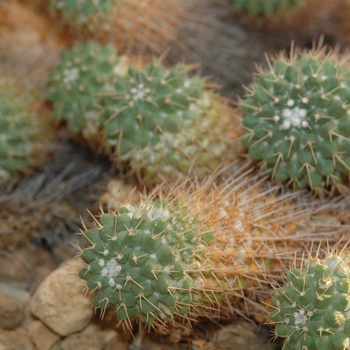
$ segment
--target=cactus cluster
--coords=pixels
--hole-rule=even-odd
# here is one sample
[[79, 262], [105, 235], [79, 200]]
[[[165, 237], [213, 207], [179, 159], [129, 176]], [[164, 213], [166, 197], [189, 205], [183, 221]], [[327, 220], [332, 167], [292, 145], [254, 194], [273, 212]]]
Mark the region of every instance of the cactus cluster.
[[[326, 218], [325, 212], [319, 215], [309, 202], [298, 207], [293, 200], [295, 193], [281, 198], [275, 197], [273, 191], [261, 191], [255, 184], [256, 176], [249, 181], [231, 182], [224, 187], [213, 190], [210, 183], [188, 191], [183, 186], [169, 194], [163, 194], [156, 189], [148, 196], [133, 204], [128, 200], [120, 200], [121, 204], [102, 214], [96, 228], [82, 231], [89, 244], [87, 248], [79, 248], [80, 255], [87, 265], [80, 273], [81, 278], [87, 280], [87, 289], [93, 293], [93, 305], [98, 308], [114, 307], [119, 322], [130, 328], [132, 319], [139, 320], [143, 325], [167, 329], [171, 326], [187, 323], [202, 317], [224, 317], [236, 311], [259, 319], [262, 310], [257, 303], [268, 299], [270, 292], [269, 285], [275, 280], [281, 281], [286, 267], [293, 259], [296, 252], [301, 253], [301, 242], [308, 244], [310, 238], [306, 233], [319, 237], [324, 230], [323, 225], [328, 231], [332, 224]], [[312, 212], [316, 216], [310, 219]]]
[[82, 45], [79, 44], [70, 51], [64, 51], [61, 56], [61, 61], [50, 73], [50, 85], [47, 96], [50, 101], [54, 102], [54, 114], [58, 118], [67, 120], [69, 130], [74, 133], [80, 132], [92, 148], [102, 149], [111, 156], [112, 161], [123, 169], [130, 167], [132, 173], [149, 186], [164, 180], [177, 179], [192, 172], [199, 176], [206, 175], [215, 170], [225, 159], [230, 157], [230, 130], [234, 129], [234, 120], [228, 111], [228, 107], [219, 98], [206, 88], [203, 80], [197, 77], [190, 77], [186, 66], [179, 64], [169, 69], [165, 68], [159, 60], [154, 60], [143, 69], [132, 65], [127, 70], [125, 60], [117, 57], [110, 46], [98, 46], [95, 42]]
[[101, 23], [107, 12], [112, 10], [113, 7], [123, 0], [50, 0], [50, 8], [54, 13], [58, 12], [62, 14], [62, 16], [67, 22], [77, 26], [84, 26], [92, 28], [96, 23]]
[[324, 259], [310, 258], [304, 261], [302, 268], [292, 268], [287, 273], [287, 282], [285, 286], [275, 289], [273, 302], [275, 310], [270, 313], [270, 317], [275, 326], [275, 335], [285, 339], [283, 350], [294, 350], [305, 349], [310, 350], [323, 349], [344, 350], [350, 348], [350, 279], [349, 256], [344, 255], [329, 254]]
[[241, 107], [245, 113], [243, 124], [247, 131], [243, 139], [243, 145], [249, 148], [249, 158], [260, 162], [263, 173], [268, 174], [278, 183], [286, 183], [296, 189], [301, 189], [307, 187], [320, 192], [336, 187], [341, 190], [342, 185], [347, 183], [350, 173], [350, 114], [348, 108], [350, 97], [350, 71], [344, 63], [338, 60], [334, 54], [326, 54], [322, 51], [312, 51], [302, 54], [293, 53], [289, 59], [283, 56], [279, 57], [273, 64], [269, 61], [270, 68], [259, 72], [257, 79], [247, 90], [247, 96], [241, 103]]
[[112, 45], [101, 45], [96, 42], [91, 41], [83, 44], [78, 43], [70, 50], [62, 50], [60, 56], [60, 61], [49, 73], [49, 86], [46, 96], [49, 101], [53, 103], [53, 113], [54, 117], [60, 120], [66, 120], [69, 131], [76, 133], [89, 121], [90, 125], [97, 123], [99, 118], [96, 108], [96, 95], [111, 85], [117, 77], [126, 72], [126, 65], [124, 57], [118, 56]]
[[298, 4], [300, 0], [225, 0], [229, 3], [235, 6], [239, 10], [246, 12], [250, 16], [254, 17], [255, 16], [267, 16], [275, 14], [277, 12]]

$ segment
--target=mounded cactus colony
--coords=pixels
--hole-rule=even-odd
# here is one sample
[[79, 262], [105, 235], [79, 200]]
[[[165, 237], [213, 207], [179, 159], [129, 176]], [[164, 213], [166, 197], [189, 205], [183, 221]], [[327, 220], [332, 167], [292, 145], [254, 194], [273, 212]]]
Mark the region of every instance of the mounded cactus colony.
[[310, 218], [312, 211], [309, 203], [298, 207], [293, 200], [293, 194], [277, 199], [273, 194], [274, 190], [261, 191], [254, 184], [255, 178], [248, 184], [245, 179], [239, 183], [230, 182], [231, 188], [228, 192], [225, 188], [210, 190], [210, 185], [189, 191], [182, 188], [167, 195], [162, 195], [156, 191], [134, 204], [123, 200], [117, 209], [102, 213], [96, 227], [82, 232], [89, 243], [87, 248], [79, 248], [81, 258], [86, 262], [86, 266], [80, 273], [81, 278], [87, 280], [87, 289], [93, 293], [93, 304], [104, 311], [107, 307], [113, 307], [118, 321], [128, 328], [132, 327], [132, 320], [138, 320], [143, 325], [167, 330], [169, 326], [190, 323], [201, 317], [224, 317], [229, 313], [236, 312], [246, 314], [263, 313], [256, 302], [267, 299], [270, 283], [275, 279], [279, 280], [287, 264], [293, 259], [295, 252], [300, 250], [305, 232], [314, 233], [313, 238], [306, 236], [304, 244], [319, 238], [322, 231], [322, 220], [326, 221], [324, 213], [315, 222]]
[[325, 54], [324, 51], [317, 50], [304, 53], [293, 53], [289, 59], [283, 55], [274, 62], [269, 62], [269, 69], [260, 71], [255, 82], [247, 90], [247, 96], [241, 103], [241, 107], [245, 113], [242, 125], [248, 130], [243, 139], [243, 145], [249, 148], [249, 158], [259, 162], [264, 174], [269, 174], [277, 183], [286, 183], [296, 189], [308, 187], [321, 193], [332, 188], [342, 188], [342, 184], [347, 184], [350, 176], [350, 115], [348, 106], [350, 99], [350, 72], [348, 67], [333, 54]]
[[179, 64], [169, 69], [165, 68], [159, 60], [154, 60], [143, 69], [132, 66], [126, 69], [125, 60], [117, 58], [110, 46], [102, 47], [94, 43], [78, 45], [71, 50], [62, 52], [61, 62], [50, 72], [50, 85], [47, 98], [54, 103], [54, 113], [56, 117], [67, 120], [69, 130], [74, 133], [80, 132], [92, 148], [103, 149], [117, 165], [124, 169], [129, 166], [132, 173], [149, 186], [164, 180], [175, 180], [191, 173], [201, 176], [208, 175], [235, 152], [229, 150], [232, 135], [239, 132], [238, 122], [234, 126], [234, 121], [228, 107], [219, 98], [206, 88], [203, 80], [197, 77], [190, 77], [186, 66]]
[[265, 16], [272, 15], [277, 12], [281, 10], [295, 5], [299, 3], [299, 0], [226, 0], [228, 3], [233, 4], [236, 8], [245, 12], [251, 16], [257, 16], [261, 15]]
[[345, 254], [328, 254], [324, 259], [310, 258], [304, 261], [302, 268], [292, 268], [287, 273], [287, 282], [285, 286], [275, 289], [273, 302], [275, 310], [270, 313], [270, 317], [275, 327], [275, 335], [285, 339], [283, 350], [297, 350], [301, 349], [310, 350], [323, 349], [344, 350], [350, 348], [350, 280], [349, 257]]
[[53, 103], [53, 113], [54, 117], [60, 120], [66, 120], [69, 131], [76, 133], [87, 123], [93, 124], [98, 123], [99, 116], [96, 110], [96, 95], [104, 89], [108, 88], [118, 76], [126, 72], [126, 67], [125, 58], [117, 56], [116, 52], [112, 45], [100, 45], [99, 43], [91, 41], [83, 44], [78, 43], [70, 50], [62, 50], [59, 63], [49, 72], [49, 87], [47, 91], [47, 99]]

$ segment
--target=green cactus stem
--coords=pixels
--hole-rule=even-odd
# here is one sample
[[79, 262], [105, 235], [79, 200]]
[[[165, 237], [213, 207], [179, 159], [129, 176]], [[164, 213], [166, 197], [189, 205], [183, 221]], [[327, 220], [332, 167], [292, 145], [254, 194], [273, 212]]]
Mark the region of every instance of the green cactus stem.
[[336, 188], [341, 189], [347, 187], [350, 174], [350, 114], [348, 106], [350, 99], [350, 72], [344, 60], [340, 59], [334, 54], [325, 54], [325, 50], [313, 50], [308, 52], [298, 53], [292, 53], [290, 59], [282, 55], [273, 62], [268, 61], [270, 69], [262, 70], [258, 73], [256, 81], [248, 88], [246, 98], [241, 101], [241, 107], [245, 114], [243, 124], [247, 131], [242, 142], [249, 150], [248, 154], [251, 159], [259, 162], [263, 173], [271, 175], [272, 179], [279, 183], [286, 183], [296, 189], [308, 187], [320, 193]]
[[285, 286], [275, 289], [273, 302], [275, 310], [270, 313], [270, 317], [275, 327], [275, 336], [285, 338], [283, 350], [297, 350], [301, 349], [310, 350], [344, 350], [350, 348], [350, 279], [349, 256], [345, 254], [328, 254], [324, 259], [310, 258], [304, 261], [301, 268], [292, 268], [287, 273], [287, 282]]
[[99, 125], [98, 120], [99, 116], [95, 106], [96, 102], [96, 95], [110, 86], [119, 76], [125, 73], [126, 69], [126, 65], [125, 58], [117, 56], [115, 49], [110, 45], [100, 45], [99, 43], [91, 41], [83, 44], [78, 43], [70, 50], [62, 50], [59, 63], [49, 72], [49, 85], [46, 96], [49, 101], [53, 103], [53, 113], [54, 117], [60, 120], [66, 120], [70, 131], [76, 134], [88, 121], [91, 128], [95, 128]]
[[46, 113], [38, 109], [38, 102], [30, 92], [26, 91], [15, 76], [9, 77], [2, 73], [2, 81], [0, 85], [0, 187], [12, 180], [18, 175], [31, 171], [32, 169], [41, 165], [47, 157], [51, 148], [50, 143], [53, 138]]
[[149, 185], [162, 181], [172, 179], [178, 179], [191, 172], [197, 175], [207, 174], [215, 170], [228, 155], [230, 131], [235, 123], [227, 111], [228, 109], [220, 99], [207, 89], [203, 80], [198, 77], [189, 77], [187, 67], [179, 64], [169, 69], [165, 68], [159, 60], [155, 60], [143, 69], [130, 66], [127, 75], [116, 82], [114, 90], [104, 96], [99, 103], [104, 107], [101, 113], [104, 119], [103, 128], [105, 146], [111, 149], [112, 159], [118, 164], [129, 163], [132, 172]]
[[105, 213], [101, 215], [99, 228], [86, 231], [84, 235], [91, 245], [81, 252], [81, 257], [88, 264], [80, 273], [80, 277], [87, 280], [87, 288], [94, 291], [93, 302], [95, 307], [105, 309], [110, 306], [114, 306], [118, 321], [130, 326], [130, 320], [136, 317], [144, 324], [150, 325], [154, 322], [161, 325], [177, 316], [184, 317], [203, 307], [204, 299], [199, 290], [204, 281], [199, 265], [205, 254], [206, 249], [213, 241], [213, 233], [195, 218], [182, 215], [181, 203], [154, 202], [146, 200], [138, 205], [125, 205], [119, 208], [118, 213]]

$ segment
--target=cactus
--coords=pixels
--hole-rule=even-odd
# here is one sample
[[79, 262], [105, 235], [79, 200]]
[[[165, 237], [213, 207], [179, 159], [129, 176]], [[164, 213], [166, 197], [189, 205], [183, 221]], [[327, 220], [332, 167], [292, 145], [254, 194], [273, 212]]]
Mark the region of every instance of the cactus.
[[95, 307], [103, 309], [114, 305], [118, 321], [128, 325], [131, 319], [136, 317], [144, 324], [149, 325], [156, 321], [161, 324], [170, 320], [176, 315], [181, 317], [203, 307], [203, 295], [193, 291], [204, 287], [204, 280], [199, 271], [199, 262], [204, 258], [206, 249], [213, 241], [213, 233], [195, 218], [182, 214], [183, 209], [181, 203], [154, 202], [146, 200], [138, 205], [127, 205], [120, 207], [118, 213], [106, 213], [101, 215], [99, 228], [86, 231], [84, 235], [92, 245], [81, 252], [81, 257], [88, 264], [80, 273], [81, 278], [87, 280], [87, 287], [95, 292], [92, 301]]
[[2, 74], [3, 81], [0, 86], [0, 188], [7, 182], [12, 180], [21, 173], [29, 172], [31, 168], [36, 167], [41, 165], [49, 152], [50, 147], [48, 142], [52, 136], [51, 132], [46, 121], [40, 116], [35, 105], [35, 102], [31, 96], [21, 88], [14, 77], [9, 78]]
[[98, 24], [102, 23], [102, 21], [106, 15], [107, 12], [111, 11], [114, 6], [122, 0], [54, 0], [50, 0], [50, 7], [53, 12], [60, 12], [62, 15], [65, 21], [79, 27], [84, 26], [88, 28], [92, 29]]
[[71, 50], [63, 50], [61, 53], [60, 62], [49, 72], [49, 87], [47, 91], [47, 99], [52, 102], [54, 107], [53, 114], [55, 118], [67, 120], [68, 128], [71, 132], [76, 133], [89, 121], [91, 127], [98, 125], [97, 119], [99, 118], [95, 104], [95, 95], [108, 88], [118, 76], [122, 75], [126, 69], [125, 57], [118, 57], [114, 48], [110, 45], [106, 45], [102, 46], [96, 42], [88, 42], [84, 44], [77, 43]]
[[239, 10], [246, 12], [250, 16], [254, 17], [259, 15], [266, 16], [272, 15], [277, 12], [289, 7], [297, 5], [299, 2], [299, 0], [225, 0], [229, 3], [235, 6]]
[[114, 90], [104, 96], [99, 103], [105, 108], [101, 113], [103, 117], [104, 144], [111, 149], [115, 163], [129, 162], [133, 173], [138, 175], [145, 183], [152, 184], [158, 181], [181, 178], [185, 174], [190, 173], [193, 166], [195, 175], [207, 174], [214, 170], [225, 158], [228, 154], [229, 132], [233, 127], [230, 123], [230, 117], [224, 108], [224, 104], [220, 104], [217, 97], [204, 88], [204, 81], [197, 77], [189, 78], [186, 66], [179, 64], [170, 69], [166, 69], [159, 60], [155, 60], [142, 70], [131, 66], [126, 76], [118, 80], [114, 86]]
[[269, 61], [269, 69], [260, 71], [256, 81], [247, 90], [247, 96], [241, 103], [241, 107], [245, 114], [243, 125], [248, 131], [242, 141], [244, 146], [249, 147], [249, 157], [255, 161], [259, 161], [264, 174], [269, 174], [277, 183], [286, 183], [296, 189], [308, 187], [320, 193], [337, 188], [342, 190], [346, 184], [350, 175], [350, 114], [347, 109], [350, 99], [350, 72], [343, 61], [334, 54], [325, 54], [324, 50], [312, 50], [304, 53], [293, 53], [289, 59], [282, 55], [273, 64]]
[[283, 350], [292, 350], [306, 349], [310, 350], [323, 349], [344, 350], [350, 348], [350, 317], [349, 313], [350, 305], [350, 282], [349, 256], [345, 254], [329, 254], [324, 259], [316, 258], [310, 258], [304, 261], [301, 268], [292, 268], [287, 273], [287, 282], [285, 286], [275, 289], [273, 302], [275, 310], [270, 313], [270, 317], [275, 327], [275, 336], [285, 338]]

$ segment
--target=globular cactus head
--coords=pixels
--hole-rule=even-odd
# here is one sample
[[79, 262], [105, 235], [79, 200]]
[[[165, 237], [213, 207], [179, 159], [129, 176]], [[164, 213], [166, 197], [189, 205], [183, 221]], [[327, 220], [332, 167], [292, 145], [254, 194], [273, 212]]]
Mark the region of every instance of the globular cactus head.
[[215, 95], [206, 88], [203, 80], [198, 77], [190, 77], [186, 66], [179, 64], [169, 69], [165, 68], [159, 60], [155, 60], [143, 69], [132, 66], [128, 69], [128, 73], [114, 84], [114, 89], [109, 92], [101, 99], [100, 104], [105, 107], [102, 112], [104, 120], [103, 126], [104, 144], [112, 150], [114, 162], [130, 162], [132, 172], [137, 174], [147, 184], [177, 178], [189, 173], [194, 166], [196, 175], [200, 174], [201, 170], [207, 174], [213, 171], [225, 158], [229, 144], [230, 116], [225, 110], [224, 106]]
[[103, 19], [106, 15], [116, 4], [123, 0], [97, 0], [99, 1], [91, 0], [50, 0], [50, 8], [54, 13], [58, 12], [62, 14], [63, 19], [70, 24], [79, 27], [84, 27], [89, 29], [93, 29], [95, 25], [102, 23]]
[[246, 12], [250, 16], [254, 17], [255, 16], [267, 16], [272, 15], [277, 12], [281, 10], [298, 4], [300, 0], [225, 0], [229, 3], [235, 6], [239, 10]]
[[303, 261], [302, 267], [290, 269], [287, 273], [287, 282], [285, 286], [275, 289], [273, 302], [275, 310], [270, 313], [271, 323], [275, 325], [275, 336], [285, 338], [283, 350], [297, 350], [301, 349], [310, 350], [323, 349], [344, 350], [350, 348], [350, 271], [349, 264], [350, 260], [348, 254], [333, 254], [329, 253], [324, 259], [312, 258]]
[[245, 114], [242, 125], [248, 130], [243, 139], [243, 145], [249, 148], [248, 156], [254, 161], [258, 161], [264, 174], [269, 174], [277, 183], [286, 183], [296, 189], [308, 187], [321, 193], [328, 189], [343, 188], [342, 184], [347, 184], [350, 174], [350, 113], [348, 108], [350, 99], [350, 71], [345, 64], [344, 60], [338, 59], [335, 54], [325, 54], [325, 50], [312, 50], [304, 53], [292, 53], [290, 59], [281, 54], [272, 64], [269, 60], [269, 69], [262, 70], [258, 73], [256, 81], [248, 88], [246, 98], [241, 101], [241, 107]]
[[204, 282], [200, 268], [200, 262], [204, 259], [206, 250], [213, 240], [213, 233], [196, 218], [189, 215], [180, 201], [171, 203], [164, 200], [156, 201], [144, 198], [138, 205], [127, 204], [120, 207], [118, 212], [101, 213], [99, 227], [85, 231], [84, 235], [91, 245], [82, 250], [80, 256], [86, 263], [86, 267], [81, 270], [80, 277], [87, 281], [87, 289], [94, 291], [92, 302], [95, 307], [104, 310], [108, 307], [114, 307], [118, 322], [131, 329], [131, 320], [136, 319], [146, 326], [154, 325], [163, 326], [169, 323], [174, 323], [176, 318], [185, 318], [197, 313], [205, 299], [198, 291]]
[[58, 119], [62, 119], [66, 120], [70, 131], [76, 133], [89, 121], [91, 124], [95, 125], [99, 116], [95, 106], [96, 96], [101, 90], [108, 88], [118, 76], [123, 74], [126, 69], [124, 57], [118, 57], [114, 48], [110, 45], [101, 45], [93, 41], [82, 44], [78, 43], [70, 50], [62, 50], [59, 63], [49, 72], [49, 86], [47, 92], [47, 99], [53, 103], [53, 115]]

